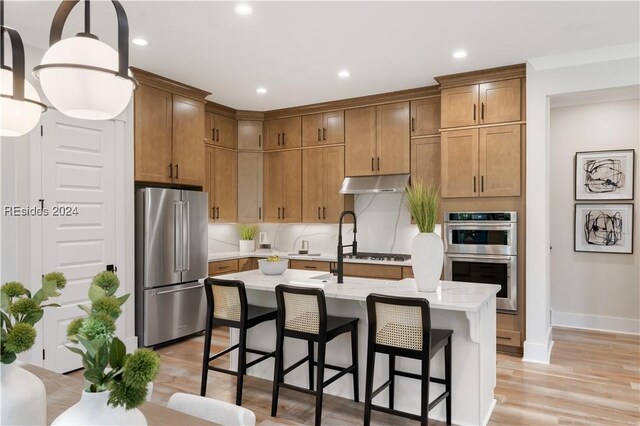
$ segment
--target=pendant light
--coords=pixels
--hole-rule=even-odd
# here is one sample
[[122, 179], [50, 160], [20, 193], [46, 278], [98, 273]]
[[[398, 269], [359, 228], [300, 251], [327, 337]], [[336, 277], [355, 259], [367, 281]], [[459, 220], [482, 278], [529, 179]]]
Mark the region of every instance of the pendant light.
[[[0, 42], [0, 136], [9, 136], [13, 137], [25, 135], [33, 129], [39, 121], [42, 112], [46, 111], [47, 107], [41, 102], [38, 94], [34, 88], [25, 78], [25, 58], [23, 42], [18, 32], [14, 29], [4, 25], [4, 0], [0, 0], [0, 25], [1, 29]], [[5, 65], [4, 56], [4, 40], [5, 32], [7, 33], [11, 42], [12, 60], [12, 67]]]
[[70, 13], [79, 0], [63, 0], [54, 16], [50, 33], [50, 47], [44, 55], [40, 65], [34, 68], [34, 75], [39, 79], [44, 93], [53, 106], [67, 116], [91, 120], [105, 120], [114, 118], [126, 108], [137, 85], [136, 81], [129, 70], [129, 32], [127, 15], [118, 0], [111, 0], [116, 12], [118, 25], [118, 52], [91, 33], [90, 10], [90, 0], [84, 0], [84, 31], [73, 37], [62, 40], [63, 27]]

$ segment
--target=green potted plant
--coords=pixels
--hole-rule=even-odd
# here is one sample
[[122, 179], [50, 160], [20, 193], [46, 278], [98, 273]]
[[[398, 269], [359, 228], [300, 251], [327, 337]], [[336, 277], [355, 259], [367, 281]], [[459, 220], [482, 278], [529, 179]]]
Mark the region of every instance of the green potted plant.
[[128, 355], [125, 345], [115, 334], [116, 322], [122, 311], [122, 307], [129, 297], [129, 293], [117, 298], [115, 294], [120, 284], [118, 277], [114, 272], [107, 271], [96, 274], [88, 291], [91, 305], [78, 305], [88, 316], [74, 319], [68, 326], [67, 337], [76, 346], [67, 346], [69, 350], [81, 356], [84, 369], [85, 388], [81, 400], [62, 414], [54, 421], [52, 425], [103, 424], [121, 425], [136, 424], [147, 424], [144, 415], [136, 408], [144, 402], [148, 391], [148, 385], [157, 375], [159, 368], [159, 358], [157, 354], [147, 349], [139, 349]]
[[1, 419], [0, 424], [23, 425], [44, 425], [46, 421], [46, 395], [44, 385], [40, 379], [17, 364], [17, 354], [27, 351], [33, 346], [36, 338], [36, 332], [35, 325], [42, 319], [45, 307], [56, 307], [60, 305], [46, 302], [51, 298], [60, 296], [59, 290], [65, 288], [66, 280], [64, 274], [57, 272], [51, 272], [43, 276], [41, 288], [33, 295], [24, 285], [18, 282], [7, 282], [0, 288], [1, 339], [1, 392], [2, 400]]
[[444, 257], [444, 247], [441, 237], [434, 232], [438, 214], [440, 201], [439, 186], [425, 184], [418, 179], [406, 188], [407, 200], [407, 206], [416, 223], [419, 233], [414, 237], [411, 248], [412, 262], [412, 267], [418, 291], [429, 292], [435, 291], [439, 283]]
[[257, 234], [259, 229], [257, 225], [245, 224], [238, 224], [238, 230], [240, 238], [239, 245], [239, 252], [251, 252], [255, 251], [255, 238]]

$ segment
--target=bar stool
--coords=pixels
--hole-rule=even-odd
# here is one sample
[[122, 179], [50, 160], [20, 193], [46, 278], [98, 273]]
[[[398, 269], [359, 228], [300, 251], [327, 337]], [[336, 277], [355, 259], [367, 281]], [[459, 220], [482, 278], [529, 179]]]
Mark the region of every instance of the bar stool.
[[[271, 415], [275, 417], [277, 413], [279, 388], [286, 388], [316, 396], [315, 426], [320, 426], [321, 420], [323, 389], [346, 374], [351, 373], [353, 377], [354, 395], [355, 403], [359, 400], [357, 343], [358, 339], [358, 318], [327, 316], [325, 296], [323, 290], [318, 288], [306, 288], [284, 285], [278, 285], [275, 290], [278, 309], [276, 350], [276, 354]], [[351, 332], [352, 365], [346, 368], [325, 363], [327, 342], [346, 332]], [[283, 349], [285, 336], [308, 341], [308, 355], [285, 369], [283, 365]], [[284, 376], [307, 361], [309, 370], [309, 389], [304, 388], [290, 384], [284, 383]], [[340, 371], [325, 381], [324, 376], [324, 368]], [[313, 365], [317, 366], [316, 390], [314, 391]], [[318, 352], [317, 361], [314, 360], [314, 342], [318, 342]]]
[[[421, 421], [421, 425], [428, 425], [428, 412], [446, 397], [446, 423], [451, 425], [451, 384], [452, 330], [431, 329], [429, 302], [425, 299], [400, 297], [372, 294], [367, 297], [367, 311], [369, 328], [368, 339], [365, 396], [365, 409], [364, 422], [365, 426], [370, 424], [372, 410]], [[421, 416], [394, 409], [395, 375], [414, 379], [421, 380]], [[373, 391], [373, 383], [376, 353], [386, 353], [389, 357], [389, 379], [378, 388]], [[443, 346], [445, 351], [445, 379], [430, 377], [430, 360]], [[396, 356], [421, 360], [422, 372], [417, 374], [396, 370], [395, 363]], [[373, 404], [372, 399], [388, 386], [389, 388], [389, 408]], [[445, 385], [445, 391], [429, 404], [429, 382]]]
[[[201, 396], [206, 396], [208, 370], [210, 370], [237, 376], [236, 405], [241, 405], [242, 400], [243, 378], [248, 368], [275, 355], [275, 351], [269, 352], [245, 347], [247, 330], [266, 321], [275, 320], [277, 316], [277, 309], [257, 306], [248, 305], [245, 287], [242, 281], [207, 278], [204, 285], [207, 302], [207, 318], [203, 359], [201, 386]], [[210, 357], [210, 350], [212, 331], [213, 327], [218, 325], [226, 326], [239, 329], [239, 342]], [[236, 371], [221, 368], [210, 365], [210, 362], [230, 352], [238, 348], [238, 362]], [[248, 363], [246, 361], [246, 352], [262, 355], [262, 356]]]

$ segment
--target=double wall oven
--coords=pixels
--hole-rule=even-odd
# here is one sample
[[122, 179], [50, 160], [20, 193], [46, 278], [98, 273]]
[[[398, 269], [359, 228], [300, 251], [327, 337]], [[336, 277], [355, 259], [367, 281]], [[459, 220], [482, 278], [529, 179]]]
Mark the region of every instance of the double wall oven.
[[444, 268], [445, 280], [469, 282], [500, 285], [501, 289], [497, 294], [497, 310], [515, 313], [517, 310], [517, 212], [446, 212], [444, 220], [445, 261]]

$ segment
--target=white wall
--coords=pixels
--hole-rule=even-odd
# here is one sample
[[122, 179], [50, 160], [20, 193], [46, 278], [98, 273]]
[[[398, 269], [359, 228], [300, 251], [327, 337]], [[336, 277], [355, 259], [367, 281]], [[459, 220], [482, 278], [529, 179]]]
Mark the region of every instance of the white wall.
[[[358, 220], [358, 250], [361, 251], [409, 254], [412, 239], [418, 233], [417, 226], [410, 223], [410, 215], [404, 203], [404, 196], [400, 194], [380, 194], [376, 195], [357, 195], [355, 199], [355, 210]], [[303, 239], [309, 241], [311, 252], [335, 254], [337, 245], [338, 225], [332, 224], [259, 224], [260, 231], [267, 232], [273, 247], [281, 253], [297, 252]], [[218, 253], [238, 250], [238, 235], [235, 225], [223, 224], [209, 224], [209, 253]], [[352, 224], [345, 224], [343, 228], [343, 242], [348, 245], [351, 241]], [[435, 232], [441, 232], [438, 225]]]
[[549, 97], [559, 94], [638, 85], [640, 81], [640, 69], [639, 44], [614, 47], [615, 48], [529, 60], [527, 64], [527, 139], [526, 156], [527, 167], [526, 186], [527, 201], [526, 313], [526, 340], [524, 346], [524, 361], [548, 363], [553, 345], [550, 323], [550, 207], [551, 187], [550, 174]]
[[[573, 159], [576, 152], [618, 149], [640, 149], [640, 118], [639, 100], [631, 100], [552, 108], [550, 117], [551, 167], [550, 174], [553, 189], [551, 193], [551, 225], [551, 291], [552, 325], [587, 328], [615, 331], [640, 333], [640, 255], [638, 249], [640, 226], [635, 226], [635, 250], [633, 254], [610, 254], [574, 252], [574, 180]], [[635, 189], [640, 188], [640, 175], [636, 172]], [[637, 209], [634, 214], [637, 221]]]

